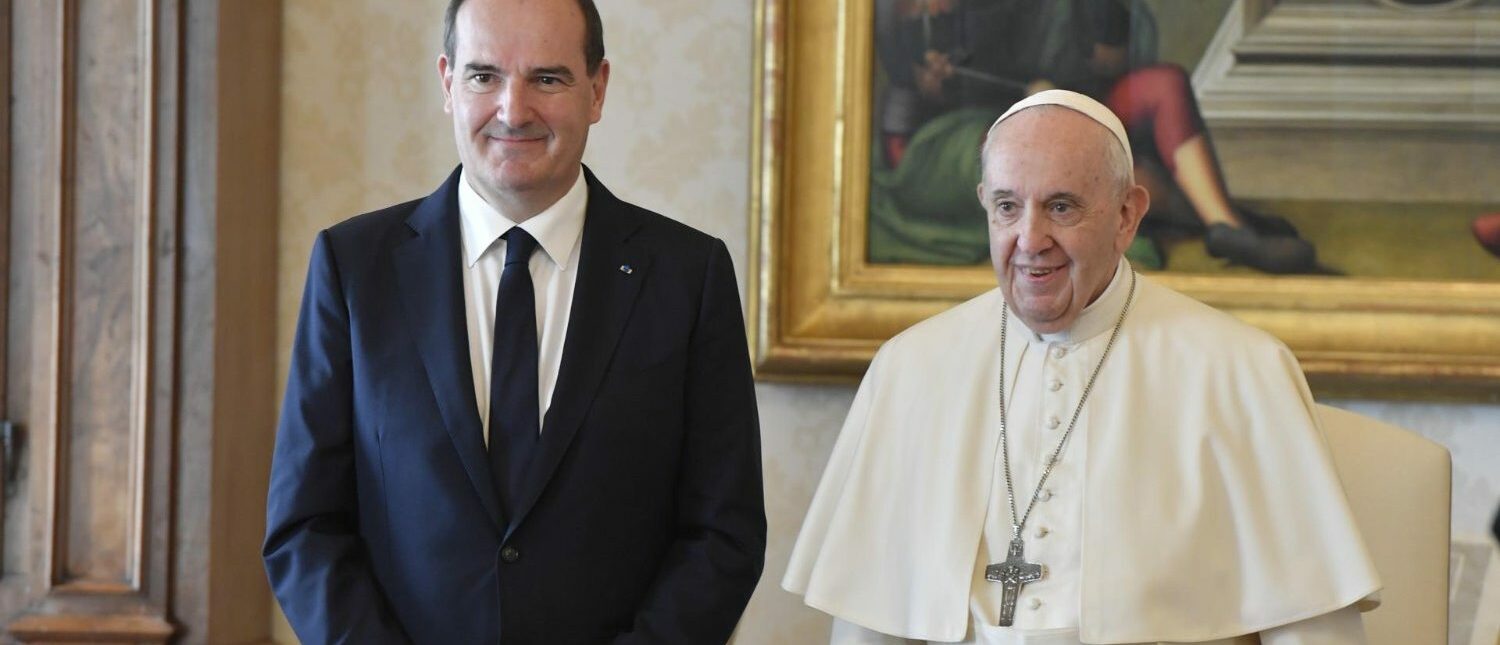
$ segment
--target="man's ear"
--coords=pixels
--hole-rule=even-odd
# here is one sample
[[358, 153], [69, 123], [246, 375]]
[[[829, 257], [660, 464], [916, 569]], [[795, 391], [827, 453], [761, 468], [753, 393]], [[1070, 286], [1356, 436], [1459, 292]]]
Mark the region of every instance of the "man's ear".
[[591, 106], [591, 123], [597, 123], [602, 117], [602, 112], [605, 101], [610, 72], [610, 62], [606, 59], [600, 61], [599, 69], [588, 78], [593, 90], [593, 102]]
[[444, 103], [443, 108], [445, 113], [452, 114], [452, 96], [451, 92], [452, 76], [453, 70], [450, 69], [450, 62], [446, 54], [441, 54], [437, 61], [437, 68], [444, 97]]

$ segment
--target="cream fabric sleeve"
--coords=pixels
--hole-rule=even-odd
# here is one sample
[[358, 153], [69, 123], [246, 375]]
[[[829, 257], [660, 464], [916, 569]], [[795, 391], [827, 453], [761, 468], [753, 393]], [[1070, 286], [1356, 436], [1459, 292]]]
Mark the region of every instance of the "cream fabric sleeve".
[[830, 638], [830, 645], [923, 645], [925, 641], [914, 640], [883, 634], [834, 617]]
[[1260, 632], [1262, 645], [1366, 645], [1366, 636], [1360, 612], [1356, 606], [1351, 605], [1335, 611], [1291, 624]]

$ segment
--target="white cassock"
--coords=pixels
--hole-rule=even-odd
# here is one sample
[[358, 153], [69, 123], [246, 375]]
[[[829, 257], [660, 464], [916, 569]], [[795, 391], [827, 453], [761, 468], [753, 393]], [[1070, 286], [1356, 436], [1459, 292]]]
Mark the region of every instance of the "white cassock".
[[[1047, 576], [1022, 588], [1013, 628], [996, 627], [1002, 590], [984, 579], [984, 566], [1005, 560], [1012, 527], [1000, 463], [998, 363], [1003, 299], [997, 288], [913, 327], [882, 346], [862, 383], [795, 545], [783, 586], [835, 618], [834, 643], [898, 643], [916, 640], [1016, 645], [1070, 645], [1075, 643], [1242, 642], [1293, 645], [1364, 643], [1359, 612], [1378, 605], [1378, 580], [1335, 473], [1304, 378], [1289, 350], [1268, 334], [1140, 276], [1128, 318], [1024, 531], [1026, 561], [1044, 564]], [[1112, 283], [1065, 333], [1037, 335], [1011, 314], [1006, 365], [1010, 458], [1019, 512], [1025, 511], [1046, 460], [1063, 434], [1127, 298], [1132, 271], [1123, 259]]]

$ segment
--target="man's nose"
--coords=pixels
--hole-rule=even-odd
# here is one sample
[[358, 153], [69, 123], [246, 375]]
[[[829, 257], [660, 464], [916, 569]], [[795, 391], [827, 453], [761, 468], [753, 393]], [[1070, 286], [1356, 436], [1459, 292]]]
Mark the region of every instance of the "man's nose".
[[1036, 209], [1028, 209], [1017, 224], [1019, 228], [1016, 243], [1018, 250], [1028, 254], [1038, 254], [1045, 251], [1055, 243], [1051, 235], [1051, 223], [1048, 218], [1038, 213]]
[[507, 127], [516, 128], [524, 125], [530, 122], [530, 102], [527, 93], [528, 89], [524, 83], [511, 81], [503, 83], [496, 93], [496, 120]]

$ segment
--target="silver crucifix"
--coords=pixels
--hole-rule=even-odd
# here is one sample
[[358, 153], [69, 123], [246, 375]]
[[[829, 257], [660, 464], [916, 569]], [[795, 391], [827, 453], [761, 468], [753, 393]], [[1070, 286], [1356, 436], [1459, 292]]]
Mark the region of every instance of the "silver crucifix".
[[1021, 537], [1016, 537], [1010, 543], [1006, 560], [1001, 563], [987, 565], [985, 572], [986, 581], [1002, 583], [1003, 592], [999, 626], [1012, 626], [1018, 596], [1021, 589], [1025, 584], [1043, 579], [1045, 572], [1044, 566], [1038, 564], [1025, 562], [1023, 557], [1024, 545]]

